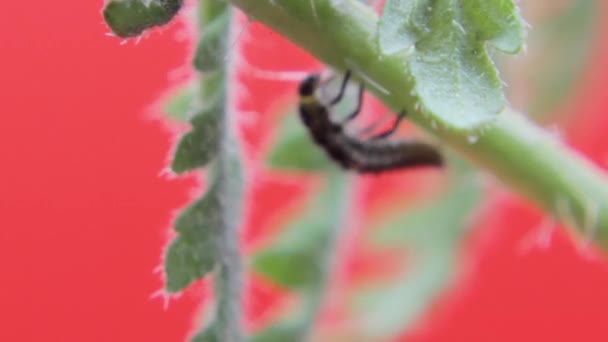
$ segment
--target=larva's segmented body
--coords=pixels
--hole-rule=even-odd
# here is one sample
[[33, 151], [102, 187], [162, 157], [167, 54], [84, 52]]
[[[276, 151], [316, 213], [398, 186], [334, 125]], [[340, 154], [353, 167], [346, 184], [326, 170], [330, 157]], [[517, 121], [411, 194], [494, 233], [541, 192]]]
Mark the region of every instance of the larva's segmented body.
[[[394, 128], [389, 131], [375, 136], [367, 140], [362, 140], [346, 133], [342, 125], [332, 121], [328, 107], [322, 103], [314, 94], [319, 86], [320, 81], [319, 75], [310, 75], [300, 85], [299, 91], [300, 99], [299, 108], [301, 119], [308, 129], [313, 140], [325, 150], [329, 157], [339, 163], [342, 167], [364, 173], [376, 173], [405, 168], [428, 166], [440, 167], [443, 163], [443, 158], [439, 151], [432, 145], [413, 140], [395, 140], [383, 139], [396, 129], [397, 121]], [[340, 93], [331, 104], [338, 102], [342, 96], [349, 76], [347, 72]], [[353, 118], [358, 114], [360, 107], [360, 102], [356, 111], [350, 115], [347, 121]], [[360, 92], [359, 103], [362, 99], [362, 88]]]

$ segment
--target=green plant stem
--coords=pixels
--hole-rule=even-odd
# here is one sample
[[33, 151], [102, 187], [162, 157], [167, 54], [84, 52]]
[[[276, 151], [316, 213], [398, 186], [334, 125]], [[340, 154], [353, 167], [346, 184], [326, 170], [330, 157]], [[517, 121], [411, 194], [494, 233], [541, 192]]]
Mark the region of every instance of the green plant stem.
[[[339, 244], [343, 242], [352, 216], [352, 207], [356, 199], [353, 195], [352, 178], [337, 169], [324, 173], [326, 177], [324, 187], [304, 214], [301, 222], [308, 222], [311, 226], [297, 224], [287, 229], [295, 229], [287, 232], [287, 236], [298, 230], [297, 236], [302, 237], [301, 228], [312, 228], [307, 233], [314, 243], [304, 242], [307, 247], [314, 250], [304, 252], [306, 260], [297, 261], [298, 257], [293, 258], [296, 271], [310, 274], [307, 279], [294, 286], [283, 284], [286, 288], [291, 289], [302, 299], [302, 303], [298, 306], [294, 312], [274, 323], [251, 338], [250, 342], [283, 341], [306, 341], [311, 340], [311, 336], [320, 311], [326, 299], [328, 286], [339, 262], [338, 258]], [[292, 243], [297, 244], [302, 241], [295, 241], [292, 235], [288, 240], [280, 241], [275, 248], [278, 253], [273, 252], [274, 262], [283, 255], [287, 255], [287, 259], [294, 256], [294, 251], [290, 249]]]
[[[219, 138], [217, 155], [210, 171], [217, 187], [216, 193], [218, 205], [218, 226], [215, 232], [215, 239], [217, 254], [217, 264], [213, 279], [215, 300], [215, 313], [212, 327], [214, 338], [218, 341], [238, 342], [243, 340], [242, 325], [242, 307], [241, 303], [243, 282], [242, 262], [240, 252], [238, 228], [240, 224], [242, 193], [242, 167], [240, 163], [239, 148], [233, 132], [233, 122], [235, 111], [231, 104], [236, 103], [232, 100], [234, 87], [228, 88], [234, 67], [232, 63], [226, 63], [223, 70], [214, 71], [223, 73], [224, 77], [223, 84], [226, 96], [222, 99], [221, 107], [218, 112], [223, 114], [219, 120], [218, 131]], [[216, 19], [223, 11], [230, 10], [223, 0], [198, 0], [198, 36], [201, 37], [209, 21]], [[217, 91], [217, 85], [208, 86], [209, 78], [204, 73], [200, 75], [199, 90], [199, 98], [202, 102]], [[227, 31], [225, 39], [230, 39], [231, 34]], [[227, 56], [227, 51], [217, 51], [221, 53]], [[205, 103], [199, 104], [204, 107]]]
[[544, 131], [522, 115], [510, 109], [505, 109], [494, 122], [483, 128], [483, 132], [460, 131], [438, 124], [432, 113], [422, 113], [412, 92], [416, 82], [406, 74], [407, 55], [382, 55], [375, 41], [375, 33], [378, 21], [377, 15], [369, 8], [354, 0], [314, 0], [314, 7], [309, 0], [228, 0], [241, 9], [253, 20], [260, 21], [307, 50], [324, 62], [339, 70], [350, 69], [386, 104], [397, 111], [406, 109], [410, 119], [470, 160], [494, 174], [504, 183], [528, 197], [551, 213], [557, 219], [571, 226], [596, 237], [604, 246], [608, 246], [608, 181], [606, 176], [594, 165]]
[[326, 187], [325, 191], [333, 198], [340, 212], [336, 215], [336, 219], [332, 226], [328, 228], [328, 242], [323, 252], [323, 258], [319, 266], [321, 269], [321, 276], [317, 284], [307, 291], [304, 295], [304, 301], [302, 327], [303, 337], [310, 336], [319, 312], [322, 308], [327, 292], [328, 285], [331, 280], [331, 275], [335, 273], [336, 265], [339, 262], [337, 253], [339, 242], [344, 240], [341, 237], [346, 233], [348, 223], [349, 209], [352, 208], [353, 200], [351, 188], [352, 178], [333, 171], [328, 174]]

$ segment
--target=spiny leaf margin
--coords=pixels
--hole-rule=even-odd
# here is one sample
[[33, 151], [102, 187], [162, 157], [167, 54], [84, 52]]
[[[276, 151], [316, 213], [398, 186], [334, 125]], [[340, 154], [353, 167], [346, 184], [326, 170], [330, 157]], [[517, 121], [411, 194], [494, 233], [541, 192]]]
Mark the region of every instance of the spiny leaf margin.
[[103, 15], [106, 22], [111, 29], [113, 33], [120, 37], [125, 38], [137, 36], [141, 35], [144, 31], [153, 27], [164, 25], [171, 21], [181, 8], [183, 4], [183, 0], [112, 0], [104, 6]]
[[506, 107], [501, 81], [496, 68], [487, 51], [488, 42], [499, 50], [509, 53], [517, 53], [523, 48], [525, 35], [524, 23], [513, 0], [388, 0], [378, 24], [377, 41], [380, 51], [386, 55], [401, 54], [408, 56], [406, 67], [415, 83], [412, 95], [418, 96], [420, 107], [426, 112], [433, 113], [435, 118], [455, 129], [471, 130], [490, 122], [500, 112]]
[[175, 222], [174, 229], [179, 235], [170, 243], [165, 255], [165, 288], [170, 293], [175, 293], [181, 291], [197, 280], [202, 278], [213, 269], [216, 263], [216, 255], [215, 232], [218, 228], [219, 223], [218, 210], [219, 204], [217, 200], [217, 187], [211, 187], [203, 197], [181, 212]]

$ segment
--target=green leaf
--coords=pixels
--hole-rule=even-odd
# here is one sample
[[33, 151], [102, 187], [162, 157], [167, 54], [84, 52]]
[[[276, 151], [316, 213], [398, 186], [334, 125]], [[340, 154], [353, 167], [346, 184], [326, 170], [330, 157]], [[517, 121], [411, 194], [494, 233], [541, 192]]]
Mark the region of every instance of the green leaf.
[[214, 236], [214, 232], [217, 228], [219, 223], [217, 196], [215, 187], [211, 187], [202, 198], [186, 209], [178, 216], [174, 228], [178, 234], [177, 238], [170, 244], [165, 256], [166, 290], [172, 293], [181, 291], [193, 282], [205, 276], [216, 265], [216, 254]]
[[282, 321], [284, 322], [274, 323], [269, 327], [256, 334], [248, 340], [251, 342], [275, 342], [298, 341], [303, 341], [303, 338], [306, 331], [304, 327], [300, 322], [290, 321]]
[[413, 259], [414, 265], [405, 276], [388, 286], [368, 288], [355, 299], [355, 304], [362, 318], [360, 328], [366, 336], [371, 336], [379, 340], [383, 338], [396, 335], [410, 327], [431, 304], [438, 294], [448, 285], [453, 273], [453, 266], [454, 250], [439, 250], [434, 253], [422, 256], [416, 255]]
[[331, 162], [320, 147], [315, 144], [304, 127], [296, 113], [289, 113], [284, 120], [279, 131], [279, 137], [268, 157], [268, 164], [274, 168], [287, 170], [306, 171], [322, 171], [327, 170], [332, 167]]
[[327, 231], [331, 228], [323, 221], [316, 222], [309, 217], [289, 227], [289, 234], [284, 235], [278, 244], [256, 256], [253, 262], [253, 266], [256, 271], [274, 282], [287, 288], [297, 289], [308, 288], [317, 284], [322, 274], [321, 266], [323, 255], [317, 253], [317, 249], [324, 250], [328, 248], [329, 241]]
[[229, 26], [230, 24], [230, 10], [226, 9], [222, 14], [214, 18], [205, 28], [204, 33], [198, 44], [194, 60], [194, 65], [196, 69], [202, 72], [217, 70], [223, 67], [227, 50]]
[[170, 94], [164, 104], [163, 110], [170, 117], [175, 120], [182, 122], [186, 122], [193, 110], [193, 104], [196, 88], [193, 83], [188, 83], [176, 89]]
[[376, 230], [374, 241], [378, 246], [386, 247], [406, 245], [410, 249], [425, 251], [443, 249], [445, 245], [449, 245], [461, 239], [464, 233], [469, 213], [473, 210], [480, 201], [481, 191], [475, 179], [475, 173], [461, 161], [455, 158], [450, 158], [450, 165], [454, 168], [460, 167], [453, 179], [451, 188], [440, 198], [435, 200], [431, 203], [421, 205], [410, 209], [398, 216], [382, 224], [383, 228]]
[[466, 231], [468, 216], [480, 201], [481, 191], [474, 179], [474, 173], [460, 161], [453, 159], [450, 164], [459, 168], [452, 187], [443, 197], [433, 203], [414, 208], [384, 223], [375, 236], [376, 246], [401, 248], [411, 252], [412, 258], [409, 270], [397, 281], [388, 286], [376, 287], [363, 292], [356, 301], [362, 320], [362, 330], [376, 338], [391, 336], [405, 329], [416, 321], [420, 314], [430, 306], [438, 294], [448, 286], [453, 272], [457, 252]]
[[192, 337], [190, 341], [193, 342], [219, 342], [216, 331], [215, 324], [211, 324], [196, 334], [196, 335]]
[[106, 4], [103, 13], [105, 21], [116, 35], [123, 38], [137, 36], [147, 29], [168, 23], [178, 12], [182, 5], [182, 0], [112, 0]]
[[409, 56], [407, 67], [416, 83], [413, 93], [419, 97], [422, 107], [453, 128], [470, 130], [493, 119], [505, 106], [501, 80], [486, 48], [488, 42], [503, 52], [516, 53], [522, 48], [525, 34], [519, 12], [512, 0], [387, 0], [378, 28], [378, 44], [383, 53], [389, 54], [402, 53]]
[[346, 183], [344, 179], [334, 179], [328, 182], [327, 187], [314, 201], [303, 215], [280, 235], [277, 242], [269, 248], [258, 253], [253, 260], [253, 267], [256, 272], [287, 288], [302, 290], [314, 289], [322, 284], [326, 263], [326, 259], [332, 248], [332, 243], [341, 220], [342, 204], [341, 197], [345, 191]]
[[216, 156], [219, 142], [219, 114], [211, 111], [205, 111], [192, 118], [193, 129], [182, 136], [179, 142], [172, 161], [171, 169], [178, 174], [204, 166]]
[[576, 83], [577, 78], [585, 67], [597, 37], [594, 33], [601, 13], [596, 0], [576, 0], [571, 5], [566, 7], [558, 16], [553, 16], [547, 21], [536, 25], [530, 36], [531, 50], [538, 51], [542, 54], [542, 61], [536, 61], [534, 67], [534, 74], [527, 76], [532, 78], [532, 95], [529, 105], [529, 111], [535, 115], [548, 113], [566, 99], [569, 92]]
[[204, 84], [202, 91], [202, 105], [205, 111], [209, 111], [224, 112], [226, 101], [226, 86], [225, 70], [218, 70], [213, 72], [201, 73], [201, 79]]
[[257, 254], [253, 261], [253, 267], [256, 272], [287, 288], [297, 290], [301, 296], [302, 302], [290, 314], [254, 336], [251, 341], [255, 342], [292, 341], [303, 341], [313, 325], [323, 297], [325, 286], [332, 268], [335, 246], [335, 242], [338, 238], [344, 215], [345, 202], [348, 197], [348, 179], [342, 172], [332, 172], [323, 191], [302, 215], [280, 235], [278, 241], [269, 248]]

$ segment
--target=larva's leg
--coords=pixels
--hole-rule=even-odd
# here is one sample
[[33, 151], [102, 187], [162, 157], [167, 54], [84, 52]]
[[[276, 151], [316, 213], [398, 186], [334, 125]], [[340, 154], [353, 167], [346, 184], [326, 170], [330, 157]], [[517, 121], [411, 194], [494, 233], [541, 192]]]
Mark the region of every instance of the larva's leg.
[[367, 140], [376, 140], [385, 138], [393, 134], [397, 129], [401, 122], [405, 117], [407, 112], [403, 111], [401, 112], [400, 112], [392, 127], [386, 131], [377, 134], [372, 136]]
[[327, 79], [323, 80], [320, 87], [319, 87], [321, 94], [321, 99], [324, 100], [328, 98], [327, 93], [327, 88], [326, 84], [330, 83], [331, 82], [335, 79], [336, 75], [337, 74], [331, 74]]
[[356, 136], [362, 139], [363, 139], [363, 137], [373, 132], [380, 126], [386, 122], [390, 119], [390, 116], [393, 116], [393, 115], [391, 112], [389, 117], [390, 114], [382, 115], [384, 116], [380, 119], [358, 131], [356, 134]]
[[359, 88], [357, 103], [356, 107], [351, 114], [350, 114], [343, 120], [341, 124], [343, 125], [347, 123], [356, 117], [361, 111], [363, 102], [364, 90], [364, 86], [361, 84]]
[[351, 76], [351, 72], [348, 69], [345, 73], [344, 78], [341, 85], [339, 93], [336, 96], [331, 102], [330, 100], [330, 105], [334, 105], [340, 101], [345, 93], [346, 88], [349, 80]]

